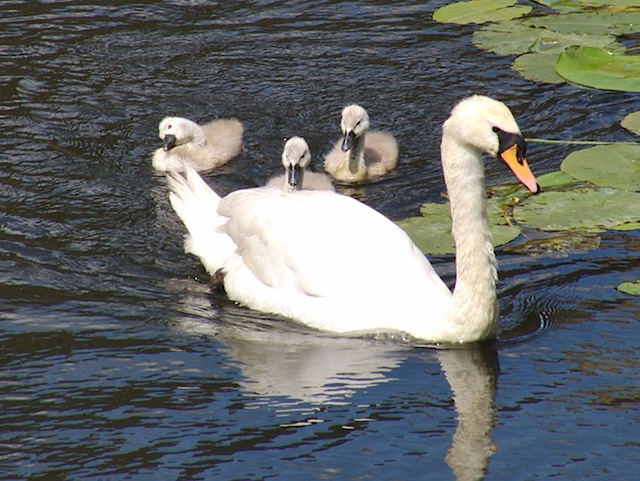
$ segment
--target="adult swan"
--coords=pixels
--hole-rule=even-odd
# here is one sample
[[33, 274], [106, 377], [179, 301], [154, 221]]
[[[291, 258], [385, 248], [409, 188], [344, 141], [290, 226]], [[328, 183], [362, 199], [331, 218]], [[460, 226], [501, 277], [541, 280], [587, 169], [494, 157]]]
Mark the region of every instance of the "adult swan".
[[523, 184], [536, 193], [539, 188], [525, 158], [525, 143], [514, 117], [504, 103], [482, 96], [474, 96], [459, 102], [444, 125], [441, 147], [443, 168], [452, 212], [452, 230], [456, 246], [457, 280], [452, 294], [424, 256], [403, 231], [383, 215], [352, 198], [328, 191], [299, 191], [284, 193], [280, 188], [264, 187], [237, 191], [222, 199], [191, 168], [183, 175], [174, 173], [169, 176], [171, 204], [188, 229], [184, 250], [199, 257], [212, 279], [223, 284], [229, 298], [253, 309], [283, 315], [316, 328], [340, 333], [399, 330], [430, 342], [470, 342], [495, 337], [498, 329], [498, 307], [496, 291], [497, 265], [487, 219], [482, 154], [487, 153], [503, 160]]

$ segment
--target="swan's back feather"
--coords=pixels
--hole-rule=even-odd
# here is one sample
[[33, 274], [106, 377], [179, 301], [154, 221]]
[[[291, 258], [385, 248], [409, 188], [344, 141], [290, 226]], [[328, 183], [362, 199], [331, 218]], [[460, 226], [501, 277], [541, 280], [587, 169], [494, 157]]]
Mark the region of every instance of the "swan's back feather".
[[193, 169], [187, 168], [185, 176], [174, 173], [167, 174], [167, 179], [171, 190], [169, 198], [173, 208], [188, 230], [184, 244], [185, 252], [193, 254], [200, 258], [207, 272], [213, 275], [220, 269], [222, 269], [235, 249], [234, 245], [231, 240], [224, 232], [224, 226], [226, 219], [215, 214], [221, 199], [202, 179]]
[[[242, 266], [236, 272], [228, 272], [225, 286], [230, 296], [254, 308], [292, 316], [312, 326], [341, 332], [377, 328], [399, 329], [419, 323], [425, 326], [424, 315], [427, 308], [443, 317], [451, 295], [430, 264], [401, 229], [376, 211], [351, 198], [327, 191], [299, 191], [287, 194], [269, 187], [234, 192], [221, 201], [217, 212], [227, 218], [226, 231], [237, 247]], [[237, 290], [234, 285], [247, 286], [253, 276], [263, 285], [250, 294]], [[405, 304], [389, 302], [389, 299], [412, 299]], [[425, 286], [431, 286], [431, 294], [425, 294]]]

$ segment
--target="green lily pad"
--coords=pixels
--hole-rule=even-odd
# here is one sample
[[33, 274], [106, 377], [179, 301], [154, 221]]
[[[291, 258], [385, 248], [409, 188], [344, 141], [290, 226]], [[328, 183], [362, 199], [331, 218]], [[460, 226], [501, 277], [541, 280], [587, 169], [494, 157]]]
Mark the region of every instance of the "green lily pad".
[[516, 58], [512, 65], [512, 69], [518, 72], [523, 77], [528, 80], [552, 84], [557, 84], [566, 82], [566, 80], [558, 75], [555, 67], [558, 57], [558, 53], [528, 53], [520, 56]]
[[608, 34], [617, 35], [635, 33], [640, 31], [640, 12], [630, 11], [625, 11], [599, 10], [597, 11], [567, 13], [559, 15], [547, 15], [528, 18], [522, 21], [523, 25], [548, 29], [561, 33], [574, 33], [586, 35], [604, 35]]
[[640, 0], [605, 0], [607, 1], [599, 0], [578, 0], [581, 5], [595, 7], [600, 7], [604, 5], [612, 7], [640, 7]]
[[571, 231], [551, 234], [545, 232], [540, 236], [529, 238], [525, 242], [512, 245], [506, 247], [504, 251], [513, 253], [531, 255], [543, 255], [546, 257], [566, 257], [570, 254], [581, 252], [586, 252], [597, 249], [601, 245], [601, 240], [600, 236], [594, 233], [588, 233]]
[[554, 172], [547, 173], [537, 177], [538, 183], [542, 189], [547, 189], [555, 187], [565, 186], [577, 183], [577, 179], [561, 171], [552, 171]]
[[537, 0], [536, 3], [540, 3], [548, 7], [558, 11], [563, 12], [581, 10], [583, 7], [579, 0]]
[[616, 144], [597, 146], [576, 151], [567, 156], [561, 165], [561, 170], [568, 175], [580, 180], [587, 181], [600, 186], [607, 186], [630, 191], [640, 191], [640, 143], [636, 144]]
[[525, 15], [531, 11], [533, 7], [519, 5], [515, 6], [516, 0], [471, 0], [469, 1], [458, 2], [444, 6], [436, 10], [433, 15], [433, 19], [440, 23], [452, 23], [461, 24], [494, 22], [516, 18]]
[[424, 215], [421, 217], [410, 217], [397, 222], [401, 229], [405, 231], [420, 250], [426, 254], [436, 254], [434, 255], [449, 254], [455, 252], [455, 248], [451, 234], [451, 218], [449, 214], [449, 204], [431, 204], [433, 211], [431, 215]]
[[[506, 21], [485, 25], [473, 34], [472, 40], [477, 47], [502, 55], [520, 54], [537, 52], [542, 53], [554, 53], [558, 55], [567, 47], [575, 45], [585, 45], [595, 47], [605, 47], [612, 48], [616, 45], [614, 36], [608, 33], [593, 35], [572, 32], [566, 33], [557, 32], [546, 28], [535, 28], [520, 21]], [[625, 50], [620, 45], [617, 50]]]
[[560, 76], [574, 83], [598, 89], [640, 92], [640, 56], [624, 55], [617, 55], [603, 49], [588, 47], [568, 47], [560, 56], [556, 65], [556, 70]]
[[586, 232], [599, 232], [629, 223], [634, 223], [640, 221], [640, 193], [630, 192], [609, 188], [601, 188], [581, 187], [566, 191], [548, 191], [529, 197], [523, 202], [515, 207], [513, 214], [518, 223], [545, 231], [579, 230]]
[[625, 282], [617, 286], [617, 290], [623, 293], [639, 296], [640, 294], [640, 280], [633, 282]]
[[639, 230], [640, 228], [640, 221], [636, 222], [629, 222], [617, 225], [612, 227], [612, 230], [623, 231]]
[[[421, 217], [412, 217], [396, 222], [411, 238], [420, 250], [426, 254], [438, 255], [454, 253], [455, 247], [451, 231], [450, 203], [425, 203], [420, 207]], [[488, 199], [488, 208], [492, 238], [494, 246], [504, 245], [517, 238], [521, 230], [518, 226], [507, 224], [504, 204], [508, 201], [503, 197]]]
[[621, 122], [621, 126], [630, 131], [640, 136], [640, 111], [639, 111], [626, 115]]

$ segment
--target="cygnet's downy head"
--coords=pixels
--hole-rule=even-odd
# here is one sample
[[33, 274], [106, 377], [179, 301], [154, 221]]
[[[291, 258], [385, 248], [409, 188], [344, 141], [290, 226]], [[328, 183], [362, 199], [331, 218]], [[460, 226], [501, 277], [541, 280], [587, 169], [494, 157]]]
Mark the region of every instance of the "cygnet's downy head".
[[204, 146], [204, 137], [201, 135], [199, 126], [196, 123], [184, 118], [178, 117], [166, 117], [159, 123], [159, 136], [163, 142], [163, 150], [168, 151], [177, 146], [183, 145], [193, 141], [200, 146]]
[[297, 190], [301, 189], [303, 180], [304, 172], [306, 168], [311, 162], [311, 156], [309, 148], [305, 140], [301, 137], [294, 136], [288, 140], [285, 144], [282, 155], [282, 163], [286, 172], [286, 180], [287, 184], [291, 190]]
[[365, 109], [358, 105], [354, 104], [345, 107], [342, 112], [341, 128], [344, 138], [343, 137], [342, 150], [345, 152], [351, 149], [356, 138], [359, 137], [367, 131], [369, 127], [369, 117]]

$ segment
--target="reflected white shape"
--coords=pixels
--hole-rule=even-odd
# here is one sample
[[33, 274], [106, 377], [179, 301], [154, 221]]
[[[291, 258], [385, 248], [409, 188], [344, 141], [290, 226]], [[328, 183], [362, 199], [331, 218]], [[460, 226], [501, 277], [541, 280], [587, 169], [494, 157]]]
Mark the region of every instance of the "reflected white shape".
[[496, 420], [495, 398], [499, 365], [497, 352], [492, 348], [480, 345], [473, 345], [463, 349], [447, 350], [438, 350], [438, 357], [444, 374], [453, 392], [453, 397], [458, 423], [451, 445], [445, 460], [454, 473], [458, 481], [473, 481], [483, 479], [486, 475], [490, 458], [497, 452], [497, 447], [491, 436]]
[[293, 403], [310, 403], [319, 405], [348, 403], [348, 399], [358, 390], [395, 380], [390, 374], [392, 370], [398, 367], [406, 356], [406, 347], [393, 344], [371, 342], [363, 339], [343, 337], [319, 336], [315, 333], [241, 329], [237, 326], [227, 329], [210, 323], [184, 320], [180, 323], [184, 329], [201, 334], [212, 333], [224, 344], [234, 364], [241, 369], [244, 380], [240, 382], [244, 390], [263, 397], [288, 397]]
[[[393, 373], [404, 361], [413, 348], [409, 345], [359, 338], [322, 336], [308, 331], [287, 332], [273, 329], [260, 330], [187, 319], [181, 322], [182, 328], [193, 333], [214, 335], [225, 345], [234, 365], [238, 366], [245, 380], [240, 382], [243, 389], [257, 395], [261, 400], [279, 397], [288, 398], [289, 402], [278, 401], [275, 411], [284, 414], [293, 410], [297, 404], [342, 405], [349, 404], [358, 391], [395, 380]], [[491, 456], [498, 450], [491, 436], [496, 423], [495, 397], [499, 367], [498, 354], [492, 346], [470, 344], [450, 349], [431, 350], [437, 359], [452, 391], [457, 420], [457, 426], [445, 459], [458, 481], [475, 481], [485, 478]], [[321, 421], [306, 418], [299, 426]]]

